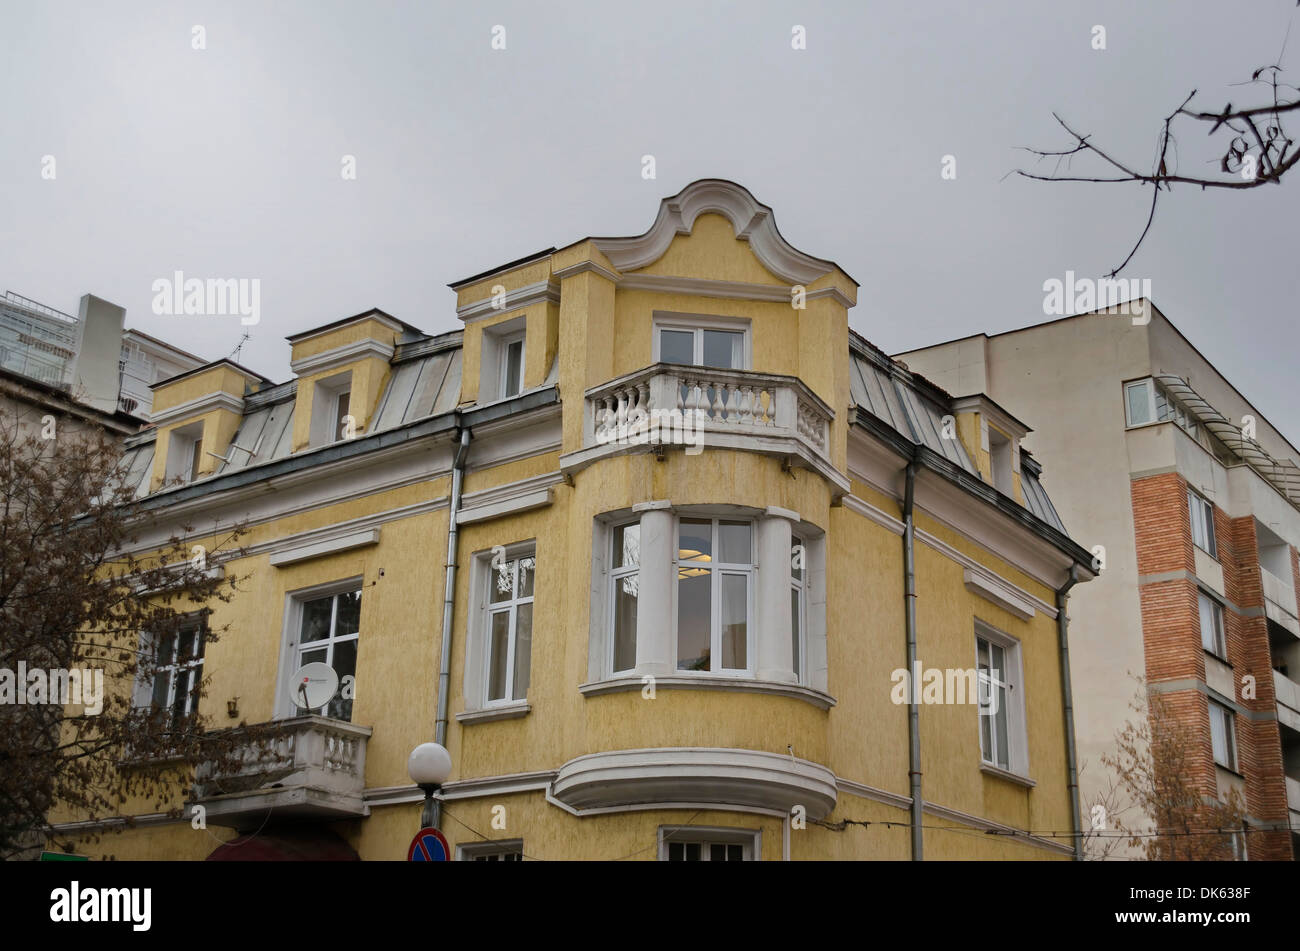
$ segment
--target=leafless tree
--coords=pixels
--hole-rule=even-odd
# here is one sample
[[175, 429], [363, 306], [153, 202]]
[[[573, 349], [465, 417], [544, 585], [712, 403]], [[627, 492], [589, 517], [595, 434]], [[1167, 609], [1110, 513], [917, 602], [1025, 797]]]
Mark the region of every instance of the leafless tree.
[[[1061, 150], [1022, 149], [1037, 157], [1036, 169], [1018, 168], [1015, 174], [1040, 181], [1136, 184], [1151, 191], [1148, 217], [1139, 238], [1126, 258], [1107, 275], [1114, 278], [1133, 258], [1150, 231], [1162, 194], [1172, 191], [1174, 184], [1217, 189], [1246, 190], [1278, 184], [1300, 159], [1300, 150], [1284, 128], [1284, 119], [1300, 107], [1300, 88], [1281, 82], [1281, 63], [1259, 67], [1242, 86], [1250, 87], [1251, 101], [1246, 104], [1228, 102], [1219, 110], [1193, 107], [1196, 88], [1160, 124], [1154, 158], [1150, 164], [1118, 158], [1112, 151], [1097, 144], [1092, 134], [1079, 132], [1056, 113], [1052, 114], [1072, 143]], [[1207, 175], [1180, 171], [1178, 129], [1205, 129], [1212, 140], [1211, 151], [1203, 160], [1218, 170]], [[1099, 167], [1096, 173], [1075, 173], [1072, 160], [1082, 157], [1089, 159], [1089, 167]], [[1054, 163], [1049, 172], [1040, 170], [1046, 162]]]
[[[134, 701], [135, 685], [143, 683], [146, 697], [163, 661], [156, 647], [179, 644], [178, 633], [198, 628], [201, 645], [216, 640], [220, 631], [204, 623], [212, 604], [231, 600], [237, 580], [211, 570], [223, 555], [231, 553], [242, 531], [231, 532], [222, 543], [199, 550], [181, 533], [149, 555], [134, 555], [130, 549], [147, 518], [123, 481], [120, 448], [102, 432], [40, 427], [8, 414], [0, 418], [0, 859], [32, 854], [51, 833], [51, 813], [92, 820], [118, 815], [128, 803], [175, 811], [192, 766], [199, 761], [229, 762], [235, 751], [182, 702], [167, 710]], [[65, 706], [70, 693], [46, 673], [80, 671], [80, 705]], [[93, 670], [102, 670], [102, 700], [93, 699]]]

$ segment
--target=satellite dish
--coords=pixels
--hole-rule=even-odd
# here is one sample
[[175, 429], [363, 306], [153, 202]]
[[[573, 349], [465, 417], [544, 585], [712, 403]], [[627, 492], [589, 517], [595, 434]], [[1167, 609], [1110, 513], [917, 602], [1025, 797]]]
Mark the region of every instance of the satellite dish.
[[339, 684], [337, 673], [329, 664], [314, 661], [299, 668], [292, 676], [290, 687], [291, 699], [299, 708], [312, 710], [325, 706], [336, 694]]

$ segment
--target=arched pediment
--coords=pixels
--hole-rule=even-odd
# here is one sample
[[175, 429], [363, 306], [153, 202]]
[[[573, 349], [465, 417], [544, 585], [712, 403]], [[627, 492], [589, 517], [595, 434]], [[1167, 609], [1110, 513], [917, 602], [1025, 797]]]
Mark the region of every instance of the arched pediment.
[[689, 235], [701, 214], [718, 213], [729, 220], [738, 239], [747, 241], [760, 263], [774, 275], [793, 284], [807, 285], [829, 272], [835, 265], [801, 252], [786, 242], [777, 229], [771, 208], [757, 201], [747, 189], [733, 182], [717, 179], [703, 179], [690, 184], [677, 194], [662, 201], [655, 221], [648, 231], [637, 237], [591, 239], [619, 271], [632, 271], [648, 266], [664, 255], [676, 235]]

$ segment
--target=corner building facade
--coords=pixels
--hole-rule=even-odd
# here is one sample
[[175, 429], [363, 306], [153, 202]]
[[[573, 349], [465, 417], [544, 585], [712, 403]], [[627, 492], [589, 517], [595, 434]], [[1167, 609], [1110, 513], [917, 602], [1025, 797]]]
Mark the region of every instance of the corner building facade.
[[[736, 183], [704, 179], [662, 202], [652, 228], [640, 237], [584, 239], [454, 284], [463, 330], [434, 337], [376, 310], [290, 338], [294, 381], [277, 385], [224, 361], [155, 386], [155, 430], [131, 443], [131, 468], [151, 517], [143, 547], [188, 521], [209, 532], [245, 520], [244, 554], [220, 568], [246, 579], [233, 602], [213, 605], [209, 624], [230, 626], [200, 661], [208, 689], [196, 702], [220, 723], [284, 720], [294, 738], [274, 776], [210, 777], [177, 789], [177, 803], [204, 806], [208, 829], [155, 813], [92, 848], [124, 858], [204, 859], [215, 851], [271, 847], [279, 835], [340, 839], [362, 859], [401, 859], [420, 822], [422, 795], [405, 773], [413, 747], [439, 737], [452, 754], [453, 773], [441, 791], [441, 827], [460, 859], [1070, 859], [1075, 827], [1059, 591], [1090, 578], [1091, 555], [1068, 538], [1020, 441], [1028, 428], [985, 397], [955, 401], [848, 330], [859, 285], [835, 265], [792, 248], [777, 231], [771, 211]], [[330, 663], [350, 690], [310, 713], [296, 708], [288, 681], [310, 660]], [[897, 676], [912, 655], [926, 676], [913, 731]], [[951, 687], [976, 667], [986, 690], [955, 703]], [[829, 828], [843, 818], [898, 824]], [[653, 438], [640, 427], [644, 418], [664, 422]], [[91, 831], [67, 815], [62, 832]], [[158, 694], [135, 684], [138, 703]]]

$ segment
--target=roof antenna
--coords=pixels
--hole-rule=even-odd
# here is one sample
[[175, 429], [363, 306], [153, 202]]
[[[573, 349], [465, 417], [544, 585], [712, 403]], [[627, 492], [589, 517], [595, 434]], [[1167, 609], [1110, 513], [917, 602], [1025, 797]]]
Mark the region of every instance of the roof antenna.
[[238, 344], [232, 353], [227, 359], [237, 362], [244, 343], [250, 339], [250, 334], [246, 331], [244, 331]]

